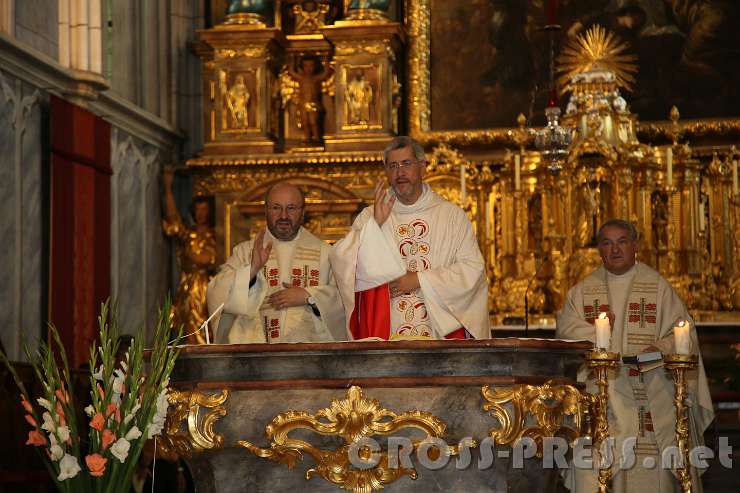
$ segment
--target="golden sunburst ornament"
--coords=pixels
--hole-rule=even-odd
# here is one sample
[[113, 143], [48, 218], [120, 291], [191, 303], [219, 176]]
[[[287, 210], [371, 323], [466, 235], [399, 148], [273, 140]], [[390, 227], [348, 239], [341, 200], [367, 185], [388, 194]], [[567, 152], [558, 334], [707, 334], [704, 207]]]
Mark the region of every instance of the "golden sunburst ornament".
[[558, 85], [561, 89], [561, 93], [567, 92], [574, 77], [579, 74], [596, 70], [601, 70], [613, 73], [617, 85], [630, 92], [635, 80], [632, 74], [636, 73], [638, 69], [636, 63], [631, 63], [637, 60], [636, 55], [624, 54], [630, 45], [600, 25], [594, 25], [584, 35], [580, 35], [569, 41], [558, 58], [558, 66], [557, 71], [561, 74], [558, 79]]

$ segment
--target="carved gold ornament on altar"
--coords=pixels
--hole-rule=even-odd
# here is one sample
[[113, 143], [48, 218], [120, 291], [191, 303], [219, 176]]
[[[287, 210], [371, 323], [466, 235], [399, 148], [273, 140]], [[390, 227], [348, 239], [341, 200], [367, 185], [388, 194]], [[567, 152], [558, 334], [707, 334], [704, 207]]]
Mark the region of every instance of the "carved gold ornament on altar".
[[486, 385], [480, 389], [484, 400], [483, 408], [499, 423], [490, 429], [488, 434], [497, 444], [512, 446], [523, 437], [531, 438], [537, 445], [537, 457], [543, 457], [543, 438], [563, 437], [571, 444], [578, 438], [585, 435], [590, 435], [589, 420], [593, 398], [589, 394], [580, 392], [577, 388], [571, 385], [559, 385], [549, 381], [542, 385], [521, 385], [497, 389], [493, 389]]
[[[379, 490], [405, 476], [416, 479], [419, 473], [413, 468], [389, 466], [387, 450], [372, 451], [369, 446], [362, 444], [363, 439], [379, 436], [391, 436], [404, 429], [413, 428], [423, 432], [424, 438], [412, 440], [414, 453], [428, 438], [443, 438], [446, 425], [440, 419], [425, 411], [411, 410], [398, 414], [382, 407], [377, 400], [366, 398], [359, 386], [353, 386], [348, 389], [346, 398], [332, 400], [330, 407], [311, 414], [306, 411], [290, 411], [279, 414], [266, 428], [266, 435], [271, 445], [267, 448], [262, 448], [246, 440], [238, 441], [240, 445], [259, 457], [283, 464], [292, 469], [307, 453], [316, 464], [305, 472], [305, 479], [309, 480], [316, 475], [344, 490], [361, 493]], [[319, 435], [340, 437], [346, 443], [333, 450], [321, 449], [304, 440], [289, 437], [289, 433], [300, 429], [309, 430]], [[363, 469], [352, 466], [349, 448], [357, 446], [355, 453], [364, 460], [368, 460], [376, 453], [376, 465]], [[449, 446], [447, 451], [435, 449], [436, 454], [458, 455], [457, 447]]]
[[[214, 432], [213, 428], [216, 422], [228, 414], [225, 404], [229, 396], [229, 390], [223, 390], [218, 394], [206, 395], [196, 391], [184, 391], [169, 389], [168, 398], [170, 406], [165, 423], [162, 439], [157, 442], [157, 446], [169, 457], [174, 453], [180, 456], [189, 457], [194, 453], [201, 452], [205, 450], [222, 448], [224, 444], [223, 436]], [[183, 421], [187, 421], [185, 431], [180, 429]], [[208, 410], [201, 414], [202, 409]]]

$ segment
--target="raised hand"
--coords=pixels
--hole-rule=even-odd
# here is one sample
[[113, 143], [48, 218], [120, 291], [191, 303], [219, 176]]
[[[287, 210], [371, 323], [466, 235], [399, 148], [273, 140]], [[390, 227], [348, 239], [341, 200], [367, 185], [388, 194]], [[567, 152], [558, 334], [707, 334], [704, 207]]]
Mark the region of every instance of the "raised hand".
[[251, 259], [251, 265], [250, 280], [255, 278], [257, 274], [264, 266], [269, 258], [272, 247], [272, 242], [268, 243], [266, 247], [263, 245], [265, 233], [265, 229], [262, 229], [257, 235], [254, 241]]
[[377, 183], [375, 190], [374, 215], [376, 223], [381, 227], [389, 217], [396, 199], [395, 195], [391, 195], [390, 197], [386, 197], [386, 188], [382, 180]]

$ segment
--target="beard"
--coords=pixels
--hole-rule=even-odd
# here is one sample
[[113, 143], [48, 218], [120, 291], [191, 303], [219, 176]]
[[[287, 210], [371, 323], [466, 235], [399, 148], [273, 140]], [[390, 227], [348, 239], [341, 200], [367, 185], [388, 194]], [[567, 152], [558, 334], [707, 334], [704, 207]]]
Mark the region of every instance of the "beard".
[[282, 241], [290, 241], [294, 239], [302, 225], [298, 222], [294, 223], [289, 219], [281, 219], [273, 222], [268, 220], [268, 229], [275, 238]]

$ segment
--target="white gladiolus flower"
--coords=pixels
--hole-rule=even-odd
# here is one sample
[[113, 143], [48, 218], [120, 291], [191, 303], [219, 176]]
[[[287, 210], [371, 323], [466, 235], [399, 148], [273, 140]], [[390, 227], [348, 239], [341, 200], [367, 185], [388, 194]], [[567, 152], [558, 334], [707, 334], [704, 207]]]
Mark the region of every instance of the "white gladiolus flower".
[[121, 395], [122, 394], [113, 392], [115, 393], [111, 394], [111, 402], [117, 406], [119, 408], [122, 400]]
[[58, 441], [56, 436], [54, 433], [50, 433], [49, 436], [50, 441], [50, 445], [53, 446], [58, 444]]
[[55, 444], [50, 447], [51, 460], [55, 461], [59, 461], [64, 455], [64, 450], [57, 444]]
[[54, 432], [56, 428], [56, 425], [50, 413], [45, 411], [42, 416], [44, 422], [41, 427], [44, 430], [50, 433]]
[[92, 404], [84, 408], [84, 411], [88, 417], [92, 417], [95, 413], [95, 410]]
[[103, 380], [103, 365], [101, 365], [96, 373], [93, 374], [93, 376], [96, 380], [101, 381]]
[[111, 451], [112, 455], [119, 459], [120, 463], [124, 463], [128, 455], [129, 451], [130, 445], [129, 441], [125, 438], [119, 438], [111, 447]]
[[127, 440], [135, 440], [139, 438], [142, 434], [138, 427], [134, 426], [126, 433], [125, 438]]
[[69, 429], [67, 426], [61, 426], [57, 428], [56, 433], [59, 438], [60, 442], [65, 442], [70, 438], [70, 434]]
[[69, 454], [65, 454], [61, 460], [59, 464], [60, 468], [60, 473], [57, 479], [59, 481], [63, 481], [67, 479], [74, 478], [81, 470], [81, 469], [77, 460], [75, 457]]
[[160, 433], [163, 428], [169, 404], [167, 398], [167, 390], [165, 387], [158, 397], [156, 403], [156, 411], [152, 423], [149, 427], [147, 435], [148, 439]]
[[[124, 390], [125, 378], [125, 376], [116, 376], [113, 381], [113, 386], [112, 384], [113, 392], [118, 394], [122, 394]], [[115, 370], [118, 372], [121, 370]]]
[[124, 418], [124, 425], [128, 425], [132, 419], [133, 419], [140, 408], [141, 404], [140, 400], [137, 400], [134, 406], [131, 410]]
[[43, 398], [39, 397], [37, 400], [38, 404], [42, 407], [51, 412], [52, 408], [51, 402]]

